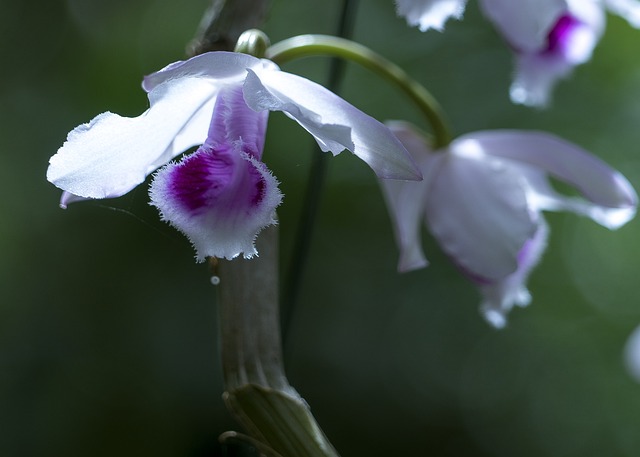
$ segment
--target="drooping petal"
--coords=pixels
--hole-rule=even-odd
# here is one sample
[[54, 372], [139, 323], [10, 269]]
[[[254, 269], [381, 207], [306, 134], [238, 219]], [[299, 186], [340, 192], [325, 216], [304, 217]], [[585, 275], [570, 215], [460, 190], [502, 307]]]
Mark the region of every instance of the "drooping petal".
[[538, 226], [538, 215], [530, 210], [521, 176], [497, 160], [486, 155], [475, 141], [457, 139], [450, 145], [449, 152], [436, 158], [438, 162], [434, 167], [434, 176], [430, 187], [426, 209], [426, 221], [429, 228], [443, 249], [461, 269], [477, 282], [495, 282], [516, 271], [518, 264], [518, 256], [524, 245], [534, 234]]
[[335, 155], [347, 148], [367, 163], [379, 177], [397, 179], [421, 179], [420, 174], [407, 151], [389, 130], [383, 124], [359, 110], [322, 86], [304, 78], [284, 72], [261, 69], [255, 71], [249, 70], [244, 87], [245, 100], [252, 109], [257, 110], [282, 111], [313, 135], [322, 150], [331, 152]]
[[396, 6], [398, 15], [406, 18], [407, 22], [410, 26], [418, 26], [421, 31], [425, 31], [432, 28], [441, 31], [443, 30], [445, 22], [450, 18], [461, 19], [466, 5], [466, 0], [396, 0]]
[[[532, 203], [540, 210], [570, 210], [587, 216], [602, 225], [612, 229], [621, 226], [635, 215], [637, 203], [637, 195], [630, 183], [625, 177], [598, 158], [579, 147], [548, 133], [508, 130], [479, 131], [460, 137], [457, 141], [472, 140], [488, 155], [533, 167], [540, 172], [521, 170], [520, 174], [527, 179], [528, 184], [537, 194], [538, 199]], [[546, 173], [573, 186], [585, 197], [587, 201], [564, 197], [554, 191], [545, 179], [535, 176], [535, 173]]]
[[483, 13], [496, 27], [510, 45], [519, 52], [536, 52], [542, 50], [546, 45], [549, 32], [560, 17], [568, 8], [566, 0], [480, 0], [479, 4]]
[[514, 78], [509, 90], [509, 94], [513, 103], [520, 104], [527, 106], [544, 108], [549, 105], [553, 89], [558, 81], [569, 76], [575, 66], [561, 57], [541, 56], [537, 54], [523, 54], [521, 55], [516, 55]]
[[[188, 147], [201, 143], [206, 139], [206, 127], [199, 133], [190, 127], [196, 113], [203, 109], [212, 109], [218, 87], [214, 82], [199, 78], [182, 78], [157, 86], [149, 95], [151, 107], [140, 116], [135, 118], [122, 117], [108, 112], [97, 116], [90, 123], [79, 126], [70, 132], [65, 143], [51, 159], [46, 178], [58, 187], [75, 195], [87, 198], [105, 198], [123, 195], [139, 184], [156, 168]], [[196, 116], [200, 123], [202, 118]], [[185, 136], [180, 134], [189, 131]]]
[[202, 261], [208, 256], [231, 259], [242, 253], [246, 259], [257, 254], [254, 244], [255, 237], [265, 227], [275, 223], [274, 210], [281, 202], [282, 196], [277, 186], [277, 181], [262, 162], [230, 145], [225, 148], [212, 149], [206, 144], [193, 154], [186, 157], [178, 164], [171, 163], [159, 170], [155, 175], [149, 191], [152, 205], [158, 207], [162, 218], [187, 236], [196, 250], [197, 261]]
[[214, 108], [207, 140], [197, 151], [177, 164], [169, 164], [156, 173], [150, 189], [151, 203], [159, 209], [162, 218], [180, 230], [189, 238], [197, 252], [197, 259], [201, 261], [208, 256], [223, 257], [231, 260], [243, 252], [245, 259], [257, 254], [254, 244], [255, 237], [264, 227], [275, 223], [274, 211], [282, 199], [276, 180], [259, 159], [262, 152], [268, 112], [255, 112], [245, 105], [241, 86], [231, 87], [221, 90]]
[[529, 274], [538, 263], [547, 245], [548, 227], [544, 219], [540, 217], [538, 227], [533, 237], [526, 242], [518, 255], [518, 266], [515, 272], [495, 282], [478, 285], [483, 298], [480, 308], [482, 314], [488, 322], [497, 328], [503, 328], [506, 324], [506, 315], [515, 306], [527, 306], [532, 299], [526, 285]]
[[412, 126], [404, 122], [394, 121], [385, 123], [407, 149], [412, 156], [423, 175], [423, 181], [409, 181], [381, 179], [380, 183], [391, 218], [395, 236], [400, 252], [398, 267], [399, 272], [406, 272], [427, 266], [428, 262], [422, 248], [421, 228], [425, 210], [433, 154], [429, 149], [425, 138], [421, 137]]
[[637, 0], [604, 0], [606, 7], [613, 13], [627, 20], [629, 24], [636, 28], [640, 28], [640, 2]]

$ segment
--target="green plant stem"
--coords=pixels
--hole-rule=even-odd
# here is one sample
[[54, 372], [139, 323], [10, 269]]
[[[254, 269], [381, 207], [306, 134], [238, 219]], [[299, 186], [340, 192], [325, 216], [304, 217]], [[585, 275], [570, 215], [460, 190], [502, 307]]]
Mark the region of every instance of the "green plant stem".
[[380, 75], [400, 88], [417, 106], [428, 121], [432, 129], [434, 137], [434, 147], [439, 148], [448, 145], [452, 138], [441, 107], [429, 92], [420, 84], [409, 76], [402, 68], [368, 48], [345, 38], [323, 35], [302, 35], [284, 40], [269, 47], [266, 52], [266, 58], [280, 64], [304, 57], [323, 55], [338, 57], [355, 62]]
[[318, 425], [305, 402], [287, 380], [283, 367], [279, 321], [278, 272], [278, 226], [271, 226], [262, 231], [256, 242], [261, 256], [251, 259], [219, 260], [219, 313], [221, 353], [225, 391], [223, 397], [228, 408], [247, 431], [250, 436], [283, 457], [337, 457], [338, 455]]

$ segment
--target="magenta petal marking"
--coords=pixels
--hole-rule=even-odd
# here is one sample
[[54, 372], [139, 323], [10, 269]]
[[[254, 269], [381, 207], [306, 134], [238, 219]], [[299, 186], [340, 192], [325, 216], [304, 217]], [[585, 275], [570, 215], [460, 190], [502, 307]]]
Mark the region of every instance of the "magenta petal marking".
[[549, 33], [547, 47], [544, 53], [565, 55], [567, 51], [567, 49], [571, 42], [571, 38], [576, 29], [582, 26], [582, 23], [573, 16], [564, 14], [566, 15], [561, 16]]
[[197, 259], [201, 261], [209, 255], [231, 259], [242, 253], [248, 259], [257, 253], [254, 244], [255, 237], [265, 227], [275, 223], [274, 210], [282, 200], [277, 181], [263, 163], [240, 149], [237, 144], [214, 149], [206, 145], [179, 163], [171, 163], [156, 173], [150, 188], [151, 204], [158, 208], [163, 219], [184, 233], [191, 241], [197, 252]]
[[171, 171], [170, 192], [174, 197], [185, 209], [197, 214], [211, 206], [231, 204], [257, 206], [263, 200], [265, 185], [264, 180], [258, 171], [241, 157], [241, 152], [235, 151], [229, 146], [213, 150], [204, 145], [196, 153], [187, 157]]
[[195, 215], [214, 207], [220, 211], [237, 212], [241, 208], [250, 209], [259, 205], [264, 198], [265, 184], [263, 176], [252, 164], [243, 157], [244, 153], [229, 146], [225, 146], [217, 149], [211, 149], [205, 145], [192, 155], [187, 157], [172, 170], [169, 184], [170, 192], [181, 206]]

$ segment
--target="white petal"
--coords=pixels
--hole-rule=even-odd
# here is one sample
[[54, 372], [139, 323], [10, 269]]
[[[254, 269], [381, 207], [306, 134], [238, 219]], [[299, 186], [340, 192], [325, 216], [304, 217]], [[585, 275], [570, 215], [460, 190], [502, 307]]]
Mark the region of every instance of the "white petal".
[[464, 272], [479, 282], [495, 282], [516, 271], [518, 264], [518, 255], [525, 243], [533, 236], [538, 224], [538, 215], [530, 211], [525, 191], [526, 183], [518, 173], [502, 164], [500, 160], [486, 156], [474, 140], [455, 140], [450, 147], [450, 153], [438, 157], [438, 163], [428, 197], [426, 210], [427, 224], [443, 249]]
[[569, 0], [566, 11], [551, 24], [544, 37], [544, 41], [537, 46], [521, 47], [515, 46], [516, 55], [515, 76], [510, 91], [512, 102], [532, 106], [543, 107], [547, 105], [553, 88], [558, 81], [569, 76], [575, 66], [587, 62], [591, 57], [593, 51], [604, 30], [604, 15], [602, 9], [592, 0]]
[[420, 174], [407, 151], [389, 130], [383, 124], [359, 110], [322, 86], [302, 77], [279, 71], [261, 69], [255, 71], [249, 70], [244, 88], [245, 100], [252, 109], [259, 110], [282, 111], [313, 135], [323, 151], [330, 151], [335, 155], [347, 148], [367, 163], [380, 178], [409, 179], [421, 179]]
[[521, 52], [531, 52], [538, 51], [546, 46], [547, 36], [558, 19], [568, 8], [565, 0], [481, 0], [479, 3], [484, 15], [493, 22], [496, 27], [509, 43], [517, 50]]
[[635, 215], [637, 200], [636, 192], [625, 177], [595, 156], [573, 144], [547, 133], [509, 130], [474, 132], [457, 140], [468, 139], [475, 141], [486, 154], [530, 166], [572, 185], [585, 197], [588, 201], [565, 198], [556, 193], [540, 178], [535, 179], [533, 174], [522, 173], [528, 180], [530, 185], [541, 199], [535, 203], [539, 209], [554, 210], [569, 210], [586, 215], [602, 225], [611, 228], [616, 228], [624, 224]]
[[548, 106], [550, 101], [552, 92], [554, 87], [558, 81], [569, 76], [575, 65], [565, 59], [561, 56], [541, 55], [535, 54], [521, 54], [516, 56], [514, 79], [510, 88], [510, 97], [513, 103], [542, 108]]
[[158, 86], [148, 95], [152, 106], [139, 117], [133, 118], [122, 117], [112, 113], [104, 113], [94, 118], [90, 123], [82, 125], [70, 132], [65, 143], [51, 159], [47, 175], [48, 180], [64, 190], [81, 197], [96, 198], [116, 197], [125, 194], [141, 182], [156, 168], [189, 147], [202, 142], [206, 139], [208, 122], [203, 126], [204, 117], [202, 113], [208, 111], [210, 116], [218, 87], [211, 81], [200, 78], [180, 78]]
[[400, 250], [398, 269], [402, 273], [427, 266], [428, 262], [422, 249], [421, 227], [424, 215], [433, 155], [424, 138], [420, 137], [409, 124], [395, 121], [385, 123], [407, 149], [423, 174], [423, 181], [408, 181], [385, 179], [379, 180], [393, 224], [396, 241]]
[[603, 0], [609, 10], [627, 20], [632, 27], [640, 28], [640, 2], [637, 0]]
[[640, 327], [637, 327], [629, 337], [625, 346], [624, 358], [627, 369], [630, 375], [638, 382], [640, 382]]
[[245, 78], [247, 68], [261, 67], [265, 64], [260, 59], [246, 54], [220, 51], [221, 52], [210, 52], [199, 55], [185, 61], [175, 62], [156, 72], [145, 77], [142, 84], [144, 90], [149, 92], [159, 85], [167, 81], [183, 78], [203, 78], [215, 80], [220, 84], [240, 84]]
[[445, 22], [450, 18], [461, 19], [466, 5], [466, 0], [396, 0], [397, 14], [406, 18], [407, 22], [410, 26], [418, 26], [421, 31], [425, 31], [432, 28], [440, 31], [443, 30]]
[[518, 259], [518, 268], [514, 273], [494, 283], [481, 285], [479, 287], [483, 297], [480, 309], [486, 320], [496, 328], [503, 328], [506, 324], [506, 316], [514, 306], [528, 306], [531, 300], [531, 296], [527, 288], [526, 283], [531, 270], [537, 265], [547, 245], [548, 227], [544, 219], [540, 219], [538, 228], [533, 238], [529, 240], [519, 254]]
[[571, 61], [577, 64], [586, 62], [591, 58], [591, 54], [597, 43], [604, 33], [606, 21], [606, 15], [599, 1], [589, 0], [568, 0], [569, 10], [569, 14], [583, 25], [583, 27], [578, 28], [571, 34], [569, 46], [572, 49], [568, 53]]

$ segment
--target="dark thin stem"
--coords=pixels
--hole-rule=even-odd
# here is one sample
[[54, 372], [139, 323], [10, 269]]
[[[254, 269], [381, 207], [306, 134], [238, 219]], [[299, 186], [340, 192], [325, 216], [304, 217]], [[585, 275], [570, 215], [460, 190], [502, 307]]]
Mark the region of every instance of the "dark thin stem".
[[[295, 305], [303, 278], [320, 201], [326, 178], [329, 154], [322, 153], [314, 142], [311, 166], [309, 172], [308, 183], [304, 199], [289, 270], [283, 290], [281, 307], [282, 321], [283, 345], [286, 347]], [[343, 38], [348, 38], [352, 36], [356, 15], [358, 0], [344, 0], [340, 16], [340, 21], [336, 35]], [[331, 58], [327, 88], [333, 92], [338, 93], [345, 74], [346, 64], [345, 59]]]
[[269, 11], [271, 0], [210, 0], [210, 6], [206, 11], [198, 28], [197, 35], [187, 48], [189, 57], [211, 51], [229, 51], [233, 49], [240, 35], [245, 31], [262, 25]]

